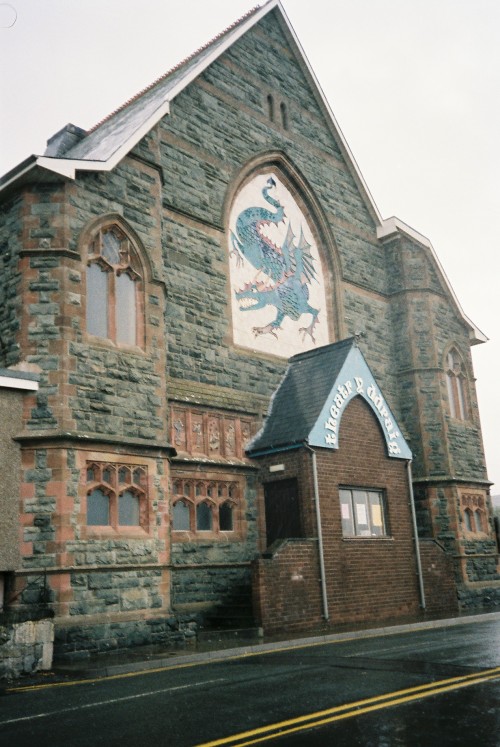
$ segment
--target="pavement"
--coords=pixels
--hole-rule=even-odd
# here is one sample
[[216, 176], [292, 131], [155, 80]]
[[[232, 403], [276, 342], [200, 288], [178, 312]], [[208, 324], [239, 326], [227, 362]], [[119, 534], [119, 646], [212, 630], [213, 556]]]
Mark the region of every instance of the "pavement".
[[50, 672], [39, 672], [27, 678], [23, 677], [19, 684], [26, 685], [84, 679], [94, 679], [117, 676], [151, 670], [186, 666], [295, 648], [380, 636], [395, 635], [414, 631], [435, 629], [482, 622], [500, 621], [500, 610], [481, 613], [463, 613], [455, 617], [420, 620], [413, 620], [398, 624], [390, 623], [375, 628], [355, 626], [336, 632], [313, 632], [302, 637], [276, 636], [272, 638], [239, 638], [236, 633], [223, 636], [219, 631], [213, 631], [213, 636], [190, 647], [173, 649], [160, 646], [140, 646], [119, 652], [109, 652], [90, 656], [84, 659], [69, 661], [55, 661]]

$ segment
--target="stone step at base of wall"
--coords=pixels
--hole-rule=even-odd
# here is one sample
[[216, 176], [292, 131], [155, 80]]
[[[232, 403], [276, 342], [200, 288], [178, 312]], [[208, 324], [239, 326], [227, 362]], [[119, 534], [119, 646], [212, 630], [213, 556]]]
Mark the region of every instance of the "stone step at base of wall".
[[263, 638], [263, 629], [259, 627], [248, 627], [246, 628], [222, 629], [200, 629], [197, 633], [197, 642], [206, 644], [210, 643], [227, 642], [232, 640], [239, 641], [245, 640], [252, 641]]

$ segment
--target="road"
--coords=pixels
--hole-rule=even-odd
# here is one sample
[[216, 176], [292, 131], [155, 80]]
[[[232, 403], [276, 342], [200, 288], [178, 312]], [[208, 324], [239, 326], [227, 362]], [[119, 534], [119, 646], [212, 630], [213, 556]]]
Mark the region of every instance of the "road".
[[201, 664], [183, 663], [181, 657], [170, 666], [153, 671], [88, 680], [9, 688], [0, 699], [0, 745], [65, 747], [165, 745], [169, 747], [270, 744], [280, 747], [311, 745], [378, 747], [500, 747], [500, 620], [493, 619], [450, 627], [320, 644], [295, 646], [276, 651], [240, 656]]

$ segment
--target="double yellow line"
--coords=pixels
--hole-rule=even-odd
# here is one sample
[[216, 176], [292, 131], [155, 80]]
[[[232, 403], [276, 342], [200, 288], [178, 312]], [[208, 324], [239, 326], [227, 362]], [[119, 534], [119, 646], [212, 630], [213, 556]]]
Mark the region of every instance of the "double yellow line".
[[361, 700], [276, 723], [198, 745], [196, 747], [219, 747], [227, 744], [233, 747], [245, 747], [284, 736], [333, 723], [345, 719], [444, 693], [490, 681], [500, 678], [500, 666], [468, 675], [446, 679]]

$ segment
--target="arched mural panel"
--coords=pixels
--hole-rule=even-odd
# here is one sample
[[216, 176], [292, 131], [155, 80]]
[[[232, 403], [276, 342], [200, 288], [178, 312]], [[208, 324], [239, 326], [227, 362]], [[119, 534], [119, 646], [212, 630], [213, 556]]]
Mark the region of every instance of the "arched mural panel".
[[244, 184], [235, 197], [230, 213], [228, 239], [233, 337], [234, 343], [247, 348], [288, 358], [297, 353], [327, 344], [329, 340], [325, 280], [317, 243], [310, 223], [291, 191], [276, 171], [271, 168], [256, 175]]

